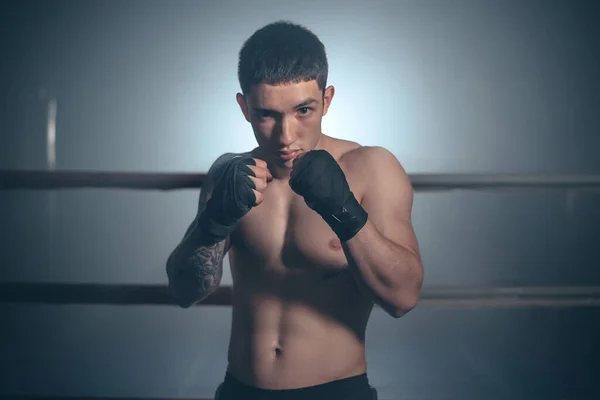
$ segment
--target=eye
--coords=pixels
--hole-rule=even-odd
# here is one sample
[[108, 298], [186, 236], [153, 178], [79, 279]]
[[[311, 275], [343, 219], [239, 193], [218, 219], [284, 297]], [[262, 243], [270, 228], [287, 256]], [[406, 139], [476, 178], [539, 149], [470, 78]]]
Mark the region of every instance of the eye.
[[298, 111], [299, 111], [301, 115], [307, 115], [312, 109], [308, 107], [301, 107], [303, 108], [299, 108]]

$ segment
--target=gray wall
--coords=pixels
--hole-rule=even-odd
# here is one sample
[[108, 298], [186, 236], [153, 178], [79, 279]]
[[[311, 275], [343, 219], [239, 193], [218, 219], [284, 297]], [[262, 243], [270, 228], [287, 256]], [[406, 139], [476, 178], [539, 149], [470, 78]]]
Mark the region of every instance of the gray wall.
[[[257, 28], [278, 19], [288, 19], [311, 27], [328, 47], [331, 83], [337, 88], [323, 132], [367, 145], [381, 145], [394, 152], [409, 173], [539, 173], [600, 173], [600, 56], [600, 8], [592, 1], [302, 1], [213, 1], [6, 2], [2, 4], [0, 83], [0, 169], [45, 168], [45, 108], [49, 97], [58, 100], [58, 169], [126, 171], [205, 171], [222, 152], [247, 150], [256, 143], [235, 102], [237, 53], [244, 40]], [[376, 309], [367, 333], [370, 378], [382, 398], [598, 398], [599, 309], [543, 309], [463, 310], [418, 308], [396, 321]], [[0, 304], [3, 326], [0, 330], [0, 394], [197, 397], [211, 396], [225, 371], [230, 309], [206, 307], [183, 310], [173, 307], [46, 306]], [[482, 191], [416, 193], [413, 219], [425, 261], [426, 285], [600, 285], [600, 193], [580, 190]], [[165, 283], [164, 262], [194, 216], [198, 192], [191, 190], [164, 193], [108, 190], [76, 190], [53, 193], [20, 191], [0, 192], [2, 280], [36, 282]], [[228, 268], [224, 284], [232, 283]]]

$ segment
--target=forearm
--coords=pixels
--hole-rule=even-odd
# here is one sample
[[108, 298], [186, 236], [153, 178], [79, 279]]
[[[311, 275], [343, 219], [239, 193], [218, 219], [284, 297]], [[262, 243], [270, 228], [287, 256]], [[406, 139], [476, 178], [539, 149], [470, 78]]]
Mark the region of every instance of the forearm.
[[423, 277], [423, 272], [419, 256], [413, 252], [385, 238], [369, 220], [364, 226], [354, 237], [343, 244], [343, 248], [349, 263], [349, 268], [359, 284], [372, 299], [377, 304], [394, 317], [400, 317], [414, 307], [418, 299]]
[[195, 303], [202, 300], [212, 293], [219, 286], [222, 275], [222, 264], [225, 253], [226, 239], [219, 242], [211, 241], [201, 230], [196, 228], [187, 235], [172, 253], [167, 262], [167, 272], [169, 283], [169, 290], [179, 306], [187, 308]]

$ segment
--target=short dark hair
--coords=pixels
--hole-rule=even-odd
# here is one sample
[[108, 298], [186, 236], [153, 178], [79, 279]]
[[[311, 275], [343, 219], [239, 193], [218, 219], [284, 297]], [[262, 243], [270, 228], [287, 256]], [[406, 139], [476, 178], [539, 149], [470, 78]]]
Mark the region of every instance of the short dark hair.
[[238, 70], [238, 78], [243, 94], [249, 93], [252, 85], [261, 83], [273, 85], [306, 81], [316, 80], [320, 89], [324, 91], [326, 86], [328, 73], [328, 65], [325, 47], [316, 35], [306, 27], [286, 21], [278, 21], [265, 26], [254, 33], [244, 44], [239, 53]]

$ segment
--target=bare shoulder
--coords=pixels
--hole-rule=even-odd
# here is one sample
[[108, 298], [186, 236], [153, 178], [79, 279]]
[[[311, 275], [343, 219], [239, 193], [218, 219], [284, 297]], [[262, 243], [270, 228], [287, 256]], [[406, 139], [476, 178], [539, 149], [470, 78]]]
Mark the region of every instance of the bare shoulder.
[[349, 169], [367, 170], [370, 172], [383, 169], [388, 169], [392, 170], [394, 174], [406, 174], [399, 161], [393, 153], [384, 147], [380, 146], [364, 146], [356, 142], [336, 138], [328, 137], [328, 150], [333, 156], [337, 160]]
[[358, 162], [377, 165], [381, 161], [380, 157], [384, 158], [386, 162], [394, 161], [398, 163], [397, 159], [390, 151], [383, 147], [379, 146], [364, 146], [356, 142], [340, 139], [330, 138], [333, 151], [331, 151], [334, 157], [345, 162], [350, 163]]
[[412, 185], [409, 177], [404, 168], [396, 156], [389, 150], [384, 147], [378, 146], [359, 146], [349, 151], [344, 157], [343, 162], [348, 170], [356, 176], [360, 176], [360, 180], [364, 183], [365, 190], [371, 184], [380, 186], [385, 183], [385, 185], [395, 187], [405, 192], [412, 192]]
[[363, 146], [353, 151], [357, 154], [355, 156], [367, 167], [377, 168], [384, 167], [393, 168], [397, 169], [398, 168], [403, 169], [403, 168], [396, 156], [390, 151], [384, 147], [378, 146]]
[[351, 153], [357, 149], [362, 147], [360, 144], [352, 141], [330, 137], [327, 137], [327, 143], [325, 146], [326, 150], [338, 161], [342, 161], [348, 158], [352, 158]]
[[351, 149], [344, 155], [344, 159], [351, 164], [358, 166], [362, 169], [366, 169], [370, 172], [374, 172], [380, 170], [391, 170], [396, 174], [400, 173], [405, 174], [404, 169], [397, 157], [390, 151], [384, 147], [378, 146], [359, 146]]

